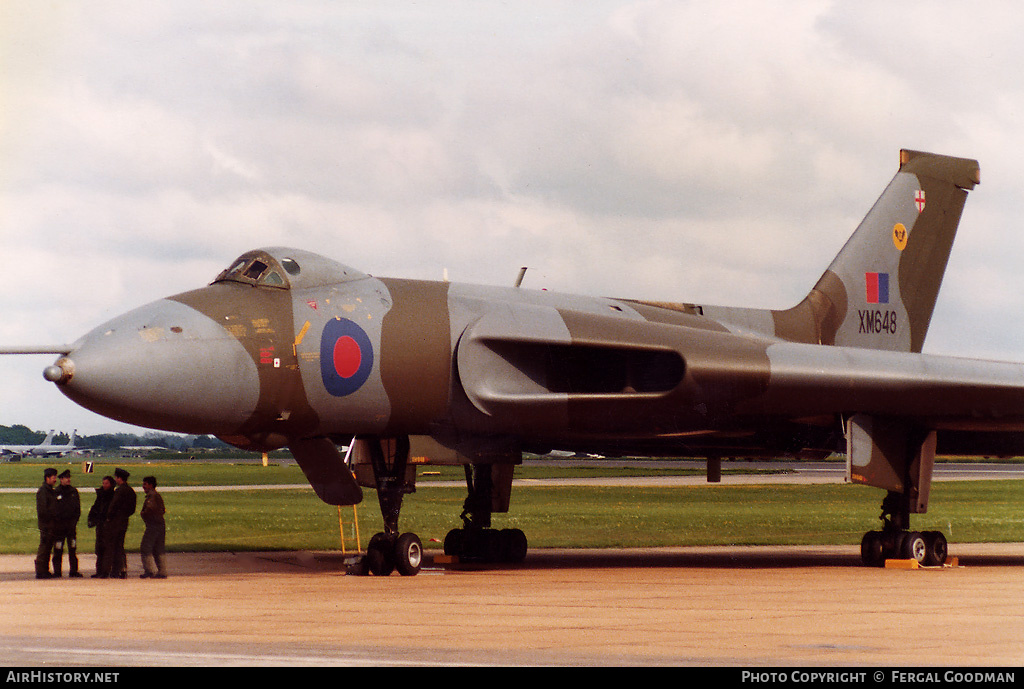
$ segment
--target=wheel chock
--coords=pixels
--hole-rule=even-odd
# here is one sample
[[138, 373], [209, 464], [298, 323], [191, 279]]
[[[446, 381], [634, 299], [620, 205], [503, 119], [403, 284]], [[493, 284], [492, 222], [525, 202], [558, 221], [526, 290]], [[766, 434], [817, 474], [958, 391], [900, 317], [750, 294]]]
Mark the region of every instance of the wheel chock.
[[885, 559], [885, 568], [890, 569], [917, 569], [921, 568], [920, 563], [914, 559]]
[[358, 554], [353, 556], [349, 557], [344, 560], [345, 572], [348, 575], [365, 576], [369, 574], [366, 564], [364, 554]]
[[441, 555], [433, 555], [433, 563], [436, 565], [453, 565], [459, 563], [459, 559], [457, 556], [440, 554]]
[[958, 557], [949, 556], [942, 565], [934, 566], [929, 566], [921, 565], [917, 560], [911, 559], [886, 559], [884, 567], [890, 569], [931, 569], [954, 568], [959, 567]]

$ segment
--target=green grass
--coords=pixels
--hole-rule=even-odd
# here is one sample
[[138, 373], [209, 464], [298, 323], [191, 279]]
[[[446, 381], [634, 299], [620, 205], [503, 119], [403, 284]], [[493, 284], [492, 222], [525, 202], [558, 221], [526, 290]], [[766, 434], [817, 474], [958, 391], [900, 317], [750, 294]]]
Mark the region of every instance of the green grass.
[[38, 487], [42, 482], [43, 469], [53, 467], [61, 471], [69, 467], [73, 473], [72, 482], [80, 491], [87, 490], [91, 494], [93, 488], [98, 487], [106, 474], [112, 476], [116, 467], [125, 467], [131, 474], [130, 484], [140, 490], [142, 478], [148, 475], [156, 476], [160, 485], [179, 486], [294, 484], [304, 486], [308, 484], [301, 470], [294, 464], [285, 465], [271, 464], [265, 467], [258, 463], [200, 463], [165, 461], [115, 460], [95, 460], [93, 474], [81, 474], [82, 462], [60, 459], [47, 462], [37, 461], [0, 464], [0, 487], [9, 488]]
[[[516, 526], [527, 532], [532, 547], [611, 547], [734, 544], [857, 544], [865, 531], [878, 527], [882, 491], [858, 485], [732, 485], [723, 484], [668, 488], [516, 486], [509, 514], [494, 514], [494, 527]], [[339, 510], [318, 500], [297, 467], [217, 464], [121, 463], [129, 469], [141, 503], [141, 477], [153, 473], [165, 485], [297, 484], [297, 489], [166, 492], [169, 549], [173, 551], [339, 549]], [[935, 482], [928, 514], [911, 517], [914, 529], [941, 529], [952, 542], [1024, 542], [1024, 480]], [[400, 527], [418, 533], [427, 548], [438, 548], [448, 530], [460, 525], [464, 488], [431, 487], [421, 482], [416, 493], [405, 497]], [[0, 494], [0, 553], [33, 553], [38, 542], [33, 493]], [[74, 482], [82, 494], [83, 515], [78, 532], [82, 552], [92, 552], [94, 537], [83, 518], [93, 501], [93, 489], [113, 465], [98, 467], [92, 475], [75, 474]], [[39, 486], [43, 464], [0, 464], [0, 486]], [[357, 512], [362, 547], [382, 525], [374, 490], [367, 490]], [[348, 549], [355, 545], [351, 507], [342, 507]], [[135, 516], [126, 542], [136, 549], [142, 534], [142, 521]], [[461, 468], [443, 468], [443, 478], [461, 479]]]
[[[98, 487], [104, 475], [112, 475], [116, 467], [123, 466], [130, 471], [132, 484], [139, 486], [144, 475], [155, 475], [161, 485], [178, 486], [291, 484], [302, 486], [309, 485], [300, 468], [295, 463], [279, 464], [272, 460], [265, 468], [260, 462], [216, 463], [186, 462], [170, 460], [129, 460], [103, 459], [95, 461], [93, 474], [81, 474], [81, 461], [58, 460], [47, 462], [36, 460], [26, 462], [0, 463], [0, 487], [19, 488], [37, 487], [41, 484], [43, 468], [52, 466], [61, 471], [69, 467], [74, 474], [72, 483], [80, 489]], [[704, 475], [704, 469], [618, 467], [588, 466], [574, 467], [533, 466], [516, 466], [516, 478], [621, 477], [658, 475], [671, 476]], [[459, 466], [423, 466], [418, 469], [419, 481], [464, 481], [464, 469]], [[787, 473], [786, 469], [771, 471], [740, 469], [723, 469], [723, 475], [761, 473]]]

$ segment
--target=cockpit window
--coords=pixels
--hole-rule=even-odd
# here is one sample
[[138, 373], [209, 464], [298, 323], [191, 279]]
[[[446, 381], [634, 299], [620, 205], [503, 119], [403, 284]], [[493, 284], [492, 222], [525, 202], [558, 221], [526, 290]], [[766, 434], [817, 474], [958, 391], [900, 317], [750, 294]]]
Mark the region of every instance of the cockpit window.
[[294, 259], [290, 258], [284, 258], [281, 262], [286, 272], [291, 275], [296, 276], [302, 271], [299, 265]]
[[234, 282], [256, 286], [267, 286], [282, 289], [290, 289], [290, 284], [285, 276], [286, 268], [281, 267], [273, 258], [261, 251], [246, 254], [235, 261], [230, 268], [222, 272], [214, 282]]
[[272, 286], [281, 287], [287, 286], [286, 285], [285, 281], [277, 271], [269, 270], [263, 276], [262, 283]]
[[268, 267], [266, 263], [255, 259], [244, 272], [244, 276], [253, 280], [258, 280], [258, 279]]

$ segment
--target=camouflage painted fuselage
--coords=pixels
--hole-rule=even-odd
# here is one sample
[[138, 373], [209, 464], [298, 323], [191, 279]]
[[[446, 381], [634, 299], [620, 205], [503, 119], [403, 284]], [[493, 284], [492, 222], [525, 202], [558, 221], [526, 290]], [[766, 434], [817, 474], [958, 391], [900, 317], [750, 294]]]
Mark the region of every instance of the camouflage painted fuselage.
[[104, 325], [80, 340], [63, 364], [71, 373], [60, 385], [70, 398], [104, 415], [140, 425], [191, 433], [214, 433], [242, 446], [279, 447], [297, 437], [426, 434], [464, 445], [481, 438], [526, 448], [740, 454], [838, 450], [844, 416], [859, 413], [912, 417], [928, 428], [965, 430], [1016, 429], [1024, 425], [1024, 369], [1016, 365], [919, 356], [967, 190], [978, 179], [975, 161], [908, 153], [896, 177], [839, 256], [800, 305], [782, 312], [563, 295], [522, 289], [374, 278], [315, 254], [281, 247], [249, 252], [208, 287], [151, 304]]
[[[210, 286], [143, 306], [88, 333], [47, 374], [71, 400], [104, 415], [133, 424], [187, 433], [213, 433], [240, 447], [266, 449], [363, 437], [429, 436], [468, 462], [516, 456], [523, 450], [706, 456], [821, 455], [851, 449], [861, 433], [870, 441], [864, 457], [910, 441], [912, 455], [937, 434], [939, 447], [981, 453], [1016, 451], [1024, 424], [1024, 365], [920, 355], [967, 192], [979, 181], [976, 161], [903, 151], [900, 170], [839, 255], [802, 302], [790, 310], [770, 311], [565, 295], [542, 291], [372, 277], [318, 255], [289, 248], [269, 248], [245, 253]], [[911, 459], [889, 460], [901, 474]], [[884, 488], [887, 479], [865, 479]]]

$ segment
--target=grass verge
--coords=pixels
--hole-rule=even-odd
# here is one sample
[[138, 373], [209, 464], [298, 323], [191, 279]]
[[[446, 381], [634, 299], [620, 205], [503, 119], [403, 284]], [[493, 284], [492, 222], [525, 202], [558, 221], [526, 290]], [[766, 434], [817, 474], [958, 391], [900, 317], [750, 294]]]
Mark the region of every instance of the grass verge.
[[[494, 527], [516, 526], [527, 532], [531, 547], [614, 547], [737, 544], [857, 544], [865, 531], [877, 528], [881, 490], [847, 484], [759, 486], [721, 484], [670, 488], [516, 486], [510, 513], [494, 515]], [[355, 549], [356, 535], [352, 507], [337, 508], [320, 502], [308, 487], [299, 469], [295, 466], [142, 464], [130, 465], [135, 486], [145, 474], [156, 474], [164, 485], [243, 485], [295, 483], [297, 489], [166, 492], [169, 549], [173, 551], [340, 549], [342, 532], [348, 549]], [[913, 529], [941, 529], [952, 542], [1024, 542], [1024, 520], [1019, 507], [1024, 501], [1024, 480], [940, 482], [933, 484], [929, 513], [912, 517]], [[427, 548], [438, 548], [448, 530], [458, 525], [465, 492], [463, 488], [433, 487], [421, 482], [416, 494], [405, 497], [401, 529], [418, 533]], [[38, 540], [33, 493], [0, 493], [0, 553], [34, 553]], [[83, 515], [78, 530], [81, 552], [92, 552], [94, 535], [84, 524], [94, 488], [113, 465], [88, 475], [76, 474], [74, 480], [82, 498]], [[374, 490], [367, 490], [357, 513], [361, 546], [382, 526]], [[42, 465], [0, 466], [0, 486], [39, 486]], [[144, 526], [136, 515], [126, 540], [129, 549], [137, 549]]]

